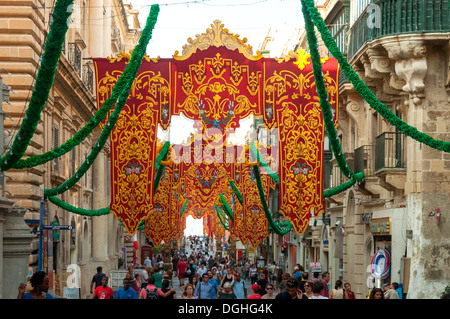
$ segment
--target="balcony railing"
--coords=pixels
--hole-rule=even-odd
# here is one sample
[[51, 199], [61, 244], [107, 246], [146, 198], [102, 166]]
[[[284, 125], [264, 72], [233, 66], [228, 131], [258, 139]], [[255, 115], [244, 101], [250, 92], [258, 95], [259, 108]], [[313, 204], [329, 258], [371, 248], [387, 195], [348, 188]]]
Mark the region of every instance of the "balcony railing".
[[[378, 38], [395, 35], [409, 33], [438, 33], [450, 31], [450, 17], [449, 0], [373, 0], [371, 5], [361, 15], [352, 27], [350, 33], [350, 39], [348, 51], [348, 58], [351, 59], [365, 43], [370, 42]], [[379, 19], [380, 24], [376, 25], [377, 19]], [[377, 8], [376, 12], [371, 8]], [[379, 16], [376, 15], [378, 10]]]
[[385, 132], [375, 138], [375, 171], [382, 170], [380, 169], [406, 168], [405, 151], [405, 137], [404, 133], [400, 132]]
[[331, 188], [332, 183], [332, 179], [333, 165], [330, 160], [331, 158], [331, 156], [324, 156], [324, 160], [323, 185], [323, 189], [326, 190]]
[[83, 65], [83, 82], [91, 94], [93, 94], [93, 79], [94, 75], [92, 70], [90, 66], [90, 62], [89, 62]]
[[374, 176], [375, 154], [375, 145], [365, 145], [355, 149], [354, 156], [354, 169], [355, 173], [363, 172], [366, 177]]
[[81, 66], [82, 56], [81, 51], [77, 45], [76, 43], [72, 42], [73, 43], [68, 43], [68, 54], [67, 52], [69, 62], [72, 66], [78, 75], [81, 77], [81, 73], [82, 69]]

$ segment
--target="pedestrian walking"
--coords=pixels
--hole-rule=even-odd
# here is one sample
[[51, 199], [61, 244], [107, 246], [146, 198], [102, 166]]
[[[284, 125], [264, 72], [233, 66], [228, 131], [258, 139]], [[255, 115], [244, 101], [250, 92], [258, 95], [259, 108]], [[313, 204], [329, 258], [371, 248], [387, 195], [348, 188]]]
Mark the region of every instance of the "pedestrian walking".
[[[162, 286], [161, 290], [164, 294], [160, 296], [159, 295], [159, 299], [177, 299], [176, 292], [175, 290], [170, 288], [170, 282], [168, 279], [164, 279], [162, 282]], [[170, 293], [167, 295], [163, 295], [168, 292]]]
[[324, 284], [324, 288], [322, 292], [322, 296], [329, 298], [329, 291], [328, 284], [330, 280], [330, 273], [328, 272], [324, 272], [322, 275], [322, 283]]
[[261, 297], [260, 292], [261, 287], [258, 284], [254, 283], [256, 284], [252, 284], [251, 289], [253, 294], [252, 295], [247, 298], [249, 299], [262, 299], [262, 295]]
[[326, 297], [323, 295], [324, 285], [323, 281], [319, 280], [318, 280], [314, 282], [313, 285], [312, 289], [313, 295], [310, 299], [328, 299], [330, 298]]
[[54, 299], [52, 295], [48, 293], [49, 283], [49, 279], [46, 273], [42, 271], [38, 271], [33, 274], [30, 280], [30, 283], [32, 287], [32, 291], [26, 292], [26, 283], [20, 283], [18, 289], [18, 294], [17, 299]]
[[382, 289], [380, 288], [374, 288], [369, 293], [369, 295], [368, 299], [384, 299], [384, 294]]
[[233, 291], [238, 299], [247, 299], [247, 292], [245, 280], [244, 281], [241, 277], [241, 275], [238, 271], [238, 273], [236, 273], [234, 277], [234, 281], [232, 287]]
[[175, 292], [174, 288], [169, 289], [168, 291], [164, 292], [159, 288], [155, 286], [155, 280], [153, 277], [149, 277], [148, 284], [146, 287], [141, 290], [140, 294], [139, 299], [158, 299], [161, 297], [166, 297], [173, 292]]
[[397, 291], [396, 290], [398, 287], [398, 283], [394, 282], [388, 286], [388, 288], [385, 293], [384, 296], [385, 299], [399, 299], [399, 296]]
[[345, 297], [344, 291], [343, 284], [341, 280], [336, 280], [335, 284], [335, 288], [330, 291], [329, 295], [329, 299], [344, 299]]
[[255, 264], [252, 264], [249, 270], [249, 274], [251, 282], [252, 285], [256, 283], [257, 279], [257, 274], [258, 270]]
[[184, 290], [182, 294], [181, 299], [197, 299], [194, 295], [194, 290], [195, 290], [193, 285], [189, 283], [184, 287]]
[[287, 281], [286, 286], [286, 290], [275, 297], [275, 299], [289, 299], [287, 300], [294, 299], [308, 299], [299, 288], [297, 279], [291, 278]]
[[262, 299], [275, 299], [274, 290], [274, 285], [270, 283], [269, 282], [266, 286], [265, 291], [266, 289], [266, 294], [262, 296]]
[[144, 265], [147, 267], [152, 267], [152, 262], [149, 257], [150, 256], [147, 256], [144, 262]]
[[137, 293], [136, 290], [130, 287], [130, 281], [128, 278], [124, 278], [123, 281], [123, 287], [119, 288], [116, 292], [114, 296], [114, 299], [138, 299]]
[[152, 275], [151, 275], [155, 280], [155, 286], [158, 288], [162, 288], [162, 284], [163, 276], [162, 268], [160, 268], [157, 266], [156, 266]]
[[208, 278], [208, 283], [213, 287], [211, 295], [211, 299], [216, 299], [217, 297], [218, 291], [220, 291], [219, 289], [219, 285], [217, 281], [213, 278], [213, 275], [211, 270], [208, 270], [207, 273], [209, 280]]
[[211, 284], [208, 283], [209, 278], [207, 274], [203, 274], [202, 279], [202, 281], [198, 283], [196, 287], [193, 295], [199, 299], [211, 299], [211, 296], [213, 288]]
[[312, 289], [313, 283], [312, 281], [307, 281], [304, 285], [305, 292], [304, 295], [309, 299], [311, 299], [313, 295]]
[[259, 279], [255, 282], [261, 287], [260, 291], [260, 295], [263, 296], [267, 293], [265, 289], [268, 283], [268, 282], [264, 273], [260, 273], [259, 275]]
[[93, 277], [90, 286], [90, 291], [91, 295], [93, 293], [93, 289], [95, 289], [100, 286], [101, 286], [102, 277], [106, 275], [102, 272], [102, 267], [98, 266], [100, 267], [97, 267], [97, 272]]
[[221, 291], [217, 294], [219, 295], [218, 299], [237, 299], [236, 295], [235, 294], [232, 290], [231, 285], [229, 282], [226, 282], [223, 287], [223, 291]]
[[345, 299], [356, 299], [355, 297], [355, 293], [351, 290], [351, 286], [349, 282], [347, 282], [344, 284], [345, 294]]
[[105, 274], [102, 278], [101, 285], [94, 290], [94, 295], [93, 299], [112, 299], [114, 298], [114, 294], [112, 288], [108, 286], [108, 278]]
[[308, 280], [308, 275], [310, 275], [306, 272], [302, 272], [302, 276], [300, 281], [298, 278], [299, 282], [299, 288], [303, 291], [301, 292], [305, 293], [305, 289], [304, 286]]
[[184, 284], [184, 280], [186, 276], [186, 273], [187, 265], [185, 260], [184, 257], [178, 265], [177, 268], [178, 272], [178, 276], [180, 284], [180, 286], [183, 286]]

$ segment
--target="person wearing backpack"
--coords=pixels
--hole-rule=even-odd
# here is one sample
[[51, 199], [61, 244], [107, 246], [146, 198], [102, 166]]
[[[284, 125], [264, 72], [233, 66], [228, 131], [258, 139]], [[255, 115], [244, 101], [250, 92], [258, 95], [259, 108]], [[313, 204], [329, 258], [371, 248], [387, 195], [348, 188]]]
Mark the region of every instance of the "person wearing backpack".
[[164, 293], [161, 289], [156, 287], [155, 284], [155, 280], [153, 277], [149, 277], [147, 286], [141, 290], [139, 299], [159, 299], [160, 297], [164, 298], [168, 296], [172, 293], [175, 292], [175, 291], [174, 287]]

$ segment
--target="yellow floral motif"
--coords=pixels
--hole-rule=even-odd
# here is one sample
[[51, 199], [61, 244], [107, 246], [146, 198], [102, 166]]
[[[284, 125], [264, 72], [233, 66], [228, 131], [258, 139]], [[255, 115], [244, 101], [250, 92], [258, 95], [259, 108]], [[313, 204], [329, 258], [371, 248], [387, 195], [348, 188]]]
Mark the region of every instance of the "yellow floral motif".
[[307, 54], [305, 49], [300, 49], [302, 48], [298, 49], [295, 55], [297, 59], [295, 62], [293, 62], [300, 70], [304, 70], [306, 66], [310, 64], [311, 62], [307, 60], [310, 58], [310, 54]]

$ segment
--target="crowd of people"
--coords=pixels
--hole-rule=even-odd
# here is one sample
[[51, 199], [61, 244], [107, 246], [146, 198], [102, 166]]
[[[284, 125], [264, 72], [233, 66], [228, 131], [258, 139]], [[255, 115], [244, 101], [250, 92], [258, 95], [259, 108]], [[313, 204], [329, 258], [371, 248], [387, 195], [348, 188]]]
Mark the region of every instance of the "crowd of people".
[[[102, 272], [102, 268], [98, 267], [90, 286], [90, 291], [94, 299], [355, 299], [355, 294], [352, 290], [350, 283], [337, 280], [333, 288], [329, 287], [330, 276], [328, 272], [319, 273], [314, 271], [311, 276], [301, 265], [297, 264], [291, 273], [286, 271], [273, 260], [266, 265], [262, 266], [250, 261], [247, 257], [236, 260], [209, 253], [208, 249], [209, 243], [197, 238], [189, 238], [186, 242], [188, 249], [173, 253], [169, 264], [165, 264], [161, 255], [157, 255], [145, 260], [143, 270], [130, 267], [123, 281], [123, 286], [115, 292], [108, 285], [109, 278]], [[46, 291], [48, 287], [48, 278], [44, 273], [40, 272], [30, 280], [34, 290], [25, 294], [25, 284], [20, 284], [18, 298], [52, 298]], [[385, 285], [384, 290], [376, 288], [370, 291], [368, 299], [400, 299], [397, 292], [398, 284]]]

